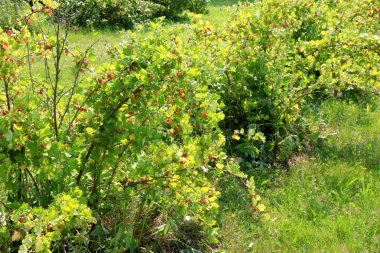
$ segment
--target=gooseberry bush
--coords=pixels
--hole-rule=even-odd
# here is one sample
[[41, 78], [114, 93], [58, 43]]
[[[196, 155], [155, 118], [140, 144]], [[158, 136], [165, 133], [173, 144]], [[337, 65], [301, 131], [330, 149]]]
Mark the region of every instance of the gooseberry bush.
[[[4, 189], [0, 198], [2, 211], [1, 222], [0, 247], [2, 251], [37, 252], [66, 251], [134, 251], [149, 238], [159, 235], [166, 236], [186, 226], [198, 226], [211, 243], [216, 243], [218, 227], [216, 222], [220, 192], [214, 187], [216, 182], [225, 175], [236, 177], [245, 185], [253, 214], [265, 208], [258, 202], [253, 179], [246, 180], [235, 161], [227, 156], [224, 150], [225, 137], [217, 124], [224, 118], [219, 96], [208, 87], [209, 81], [198, 60], [200, 51], [193, 51], [197, 38], [195, 33], [183, 38], [186, 28], [170, 30], [157, 23], [151, 23], [152, 31], [141, 36], [138, 32], [130, 33], [127, 39], [121, 46], [109, 50], [113, 60], [96, 70], [92, 66], [94, 56], [91, 48], [82, 51], [69, 46], [68, 35], [60, 22], [61, 16], [58, 2], [45, 0], [43, 5], [37, 4], [10, 28], [2, 32], [0, 38], [1, 111], [0, 122], [0, 171], [1, 175], [0, 184]], [[52, 20], [55, 34], [40, 33], [37, 20], [46, 18]], [[62, 65], [71, 60], [72, 79], [62, 77]]]
[[66, 13], [65, 18], [66, 21], [73, 25], [92, 28], [107, 27], [118, 27], [126, 29], [132, 28], [139, 23], [145, 22], [161, 15], [164, 10], [164, 6], [145, 0], [125, 0], [121, 1], [115, 0], [62, 0], [60, 8], [62, 12]]
[[319, 132], [311, 130], [302, 114], [309, 106], [311, 101], [327, 97], [348, 97], [344, 94], [356, 94], [367, 103], [372, 95], [379, 95], [379, 9], [375, 1], [272, 1], [241, 4], [238, 8], [232, 9], [232, 19], [222, 27], [214, 28], [197, 16], [193, 16], [194, 28], [202, 39], [207, 35], [207, 39], [200, 41], [200, 47], [207, 52], [202, 60], [212, 65], [209, 69], [216, 69], [215, 80], [209, 86], [220, 95], [225, 105], [224, 109], [225, 117], [220, 126], [229, 138], [228, 153], [244, 158], [245, 167], [251, 168], [262, 167], [276, 163], [285, 163], [293, 153], [301, 151], [303, 146], [318, 139]]

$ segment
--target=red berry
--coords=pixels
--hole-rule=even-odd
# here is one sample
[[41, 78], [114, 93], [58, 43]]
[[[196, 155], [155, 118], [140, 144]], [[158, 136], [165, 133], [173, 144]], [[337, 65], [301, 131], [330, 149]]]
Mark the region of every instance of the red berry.
[[113, 79], [115, 76], [116, 75], [112, 73], [108, 73], [107, 75], [108, 79]]
[[104, 78], [100, 78], [102, 79], [98, 79], [98, 83], [101, 84], [103, 84], [105, 82]]
[[180, 71], [178, 71], [177, 75], [178, 77], [182, 77], [183, 73]]
[[207, 28], [205, 31], [205, 35], [208, 36], [210, 36], [212, 33], [210, 28]]
[[168, 181], [167, 179], [167, 184], [173, 183], [171, 182], [173, 181], [169, 179]]
[[185, 94], [184, 90], [179, 90], [179, 95], [182, 96]]
[[170, 169], [169, 171], [168, 169], [166, 172], [167, 175], [170, 175], [171, 173]]
[[7, 112], [3, 111], [2, 114], [2, 116], [6, 116], [7, 114]]
[[24, 37], [23, 40], [25, 43], [28, 41], [28, 38]]
[[167, 124], [171, 124], [172, 122], [172, 120], [170, 119], [166, 119], [166, 121], [165, 121]]
[[89, 61], [88, 60], [84, 60], [83, 63], [83, 65], [88, 66], [89, 65]]
[[23, 222], [23, 218], [21, 217], [17, 220], [21, 223]]
[[9, 46], [9, 43], [8, 42], [4, 42], [3, 45], [5, 47]]
[[84, 73], [85, 71], [85, 70], [81, 68], [79, 71], [80, 73]]
[[256, 207], [254, 207], [253, 211], [256, 213], [258, 210], [258, 208]]
[[13, 33], [12, 29], [9, 29], [7, 32], [8, 35], [12, 35]]
[[204, 111], [201, 116], [204, 118], [208, 117], [207, 116], [207, 115]]

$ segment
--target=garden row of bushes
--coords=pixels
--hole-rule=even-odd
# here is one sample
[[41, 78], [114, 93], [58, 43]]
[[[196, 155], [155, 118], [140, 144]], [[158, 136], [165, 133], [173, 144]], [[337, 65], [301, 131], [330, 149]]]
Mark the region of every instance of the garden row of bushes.
[[[0, 34], [0, 74], [2, 82], [0, 97], [0, 185], [3, 189], [0, 196], [0, 251], [42, 252], [59, 251], [77, 252], [91, 251], [114, 252], [147, 248], [155, 252], [165, 249], [177, 252], [184, 248], [200, 248], [198, 242], [207, 240], [211, 247], [217, 243], [219, 198], [223, 197], [223, 190], [217, 187], [219, 181], [226, 178], [240, 181], [247, 191], [241, 198], [254, 217], [261, 217], [265, 208], [255, 190], [254, 180], [240, 171], [240, 166], [247, 170], [285, 161], [304, 144], [317, 139], [319, 134], [310, 130], [302, 115], [310, 100], [326, 96], [338, 96], [349, 90], [364, 94], [376, 93], [379, 85], [379, 23], [379, 8], [371, 1], [316, 1], [268, 0], [240, 6], [226, 25], [215, 27], [193, 14], [193, 24], [166, 27], [159, 23], [150, 23], [150, 30], [136, 28], [120, 46], [108, 49], [113, 59], [98, 69], [93, 68], [94, 55], [91, 49], [80, 51], [71, 47], [61, 29], [54, 29], [58, 34], [51, 36], [29, 32], [40, 30], [32, 26], [42, 16], [60, 13], [52, 1], [44, 0], [45, 6], [40, 5], [20, 23]], [[62, 60], [72, 60], [72, 80], [62, 78]]]

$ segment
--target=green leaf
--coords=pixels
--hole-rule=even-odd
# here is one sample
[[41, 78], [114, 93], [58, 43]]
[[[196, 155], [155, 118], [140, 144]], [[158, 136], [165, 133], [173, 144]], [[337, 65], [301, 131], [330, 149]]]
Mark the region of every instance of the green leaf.
[[91, 136], [96, 132], [96, 130], [90, 127], [87, 127], [85, 130], [85, 132]]
[[321, 133], [319, 132], [314, 132], [310, 137], [310, 141], [314, 141], [318, 139]]
[[12, 140], [13, 136], [13, 132], [10, 130], [8, 130], [8, 131], [4, 133], [4, 136], [7, 142], [10, 142]]

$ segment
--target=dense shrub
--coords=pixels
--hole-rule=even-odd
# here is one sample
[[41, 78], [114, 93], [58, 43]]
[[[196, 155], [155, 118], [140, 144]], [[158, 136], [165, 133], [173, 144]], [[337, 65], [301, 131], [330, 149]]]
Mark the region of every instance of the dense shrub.
[[[318, 133], [310, 133], [301, 113], [311, 98], [323, 96], [335, 96], [354, 89], [366, 93], [379, 92], [379, 37], [376, 33], [379, 29], [379, 10], [374, 1], [285, 1], [272, 0], [243, 5], [234, 11], [232, 20], [221, 29], [217, 30], [201, 20], [196, 20], [195, 26], [200, 37], [207, 37], [199, 46], [207, 52], [203, 62], [214, 62], [219, 72], [211, 86], [223, 99], [225, 106], [224, 112], [226, 116], [221, 126], [228, 132], [227, 136], [233, 136], [230, 143], [230, 152], [242, 157], [249, 167], [277, 162], [286, 162], [290, 155], [301, 148], [301, 144], [318, 138]], [[253, 135], [259, 132], [264, 133], [260, 138]]]
[[[133, 251], [148, 238], [162, 238], [192, 227], [199, 229], [199, 238], [216, 243], [218, 229], [216, 220], [220, 193], [214, 183], [225, 175], [239, 178], [248, 189], [242, 197], [250, 202], [252, 213], [265, 209], [255, 192], [253, 179], [245, 180], [237, 164], [224, 153], [225, 138], [218, 125], [224, 117], [219, 96], [209, 89], [207, 76], [214, 69], [201, 70], [204, 64], [197, 59], [205, 52], [197, 50], [197, 39], [195, 32], [184, 38], [179, 34], [186, 34], [188, 27], [173, 29], [162, 28], [160, 24], [152, 24], [152, 31], [141, 36], [137, 33], [131, 33], [123, 45], [112, 50], [113, 60], [96, 71], [90, 66], [94, 59], [91, 50], [80, 51], [69, 46], [59, 23], [54, 23], [56, 34], [52, 37], [42, 34], [33, 34], [30, 30], [41, 30], [33, 24], [42, 15], [59, 16], [61, 12], [52, 10], [53, 2], [45, 1], [46, 6], [39, 5], [19, 25], [0, 33], [0, 73], [1, 79], [0, 114], [0, 187], [4, 187], [0, 199], [1, 210], [0, 247], [3, 251], [28, 250], [39, 252], [60, 251], [81, 252], [86, 250], [95, 251]], [[72, 61], [73, 80], [62, 79], [62, 58]], [[34, 71], [34, 65], [46, 72], [42, 74]]]
[[186, 10], [198, 13], [205, 13], [207, 1], [205, 0], [178, 1], [144, 0], [83, 0], [79, 1], [67, 0], [62, 0], [63, 5], [61, 8], [66, 14], [66, 20], [76, 25], [83, 26], [91, 26], [95, 27], [110, 26], [117, 26], [121, 28], [133, 28], [136, 24], [145, 22], [161, 16], [166, 16], [167, 18], [176, 19]]
[[75, 0], [63, 0], [61, 8], [65, 15], [66, 21], [78, 26], [93, 27], [116, 26], [122, 28], [132, 28], [137, 24], [155, 18], [165, 9], [160, 5], [144, 0], [125, 0], [121, 1], [117, 0], [83, 0], [79, 1]]

